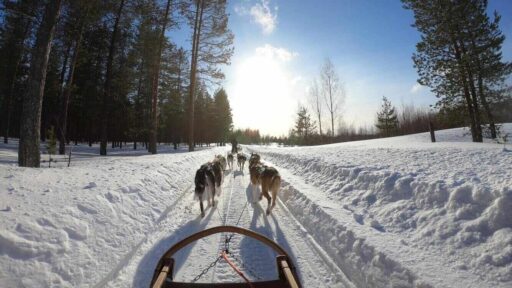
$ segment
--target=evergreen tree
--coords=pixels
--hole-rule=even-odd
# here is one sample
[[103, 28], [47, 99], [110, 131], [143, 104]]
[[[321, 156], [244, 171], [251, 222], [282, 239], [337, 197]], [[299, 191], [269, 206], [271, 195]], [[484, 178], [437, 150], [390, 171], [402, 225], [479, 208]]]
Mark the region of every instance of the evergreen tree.
[[494, 131], [494, 119], [489, 102], [493, 102], [491, 95], [497, 95], [492, 91], [503, 86], [505, 77], [511, 73], [510, 63], [503, 62], [501, 58], [501, 48], [504, 38], [499, 28], [499, 15], [495, 14], [494, 20], [490, 20], [486, 13], [487, 0], [452, 1], [448, 0], [402, 0], [404, 7], [413, 11], [415, 16], [415, 21], [414, 25], [422, 35], [421, 41], [417, 45], [417, 52], [412, 56], [419, 75], [418, 83], [429, 86], [439, 99], [438, 107], [464, 105], [469, 119], [473, 142], [482, 142], [482, 135], [480, 106], [484, 107], [489, 124]]
[[376, 126], [384, 137], [388, 137], [394, 135], [398, 128], [398, 118], [396, 113], [395, 108], [387, 98], [383, 95], [383, 102], [382, 106], [381, 111], [377, 112], [377, 121]]
[[[0, 29], [0, 60], [0, 91], [1, 116], [3, 126], [0, 124], [1, 134], [3, 131], [4, 143], [8, 143], [8, 138], [13, 129], [11, 129], [12, 121], [11, 117], [15, 108], [14, 105], [17, 101], [15, 92], [22, 90], [20, 80], [24, 78], [23, 72], [23, 60], [27, 53], [28, 48], [26, 44], [33, 26], [33, 18], [29, 15], [34, 15], [38, 4], [33, 1], [28, 1], [10, 2], [5, 1], [4, 5], [6, 9]], [[19, 134], [15, 132], [16, 137]]]
[[51, 48], [51, 44], [55, 28], [60, 11], [61, 0], [50, 0], [46, 5], [44, 15], [40, 23], [37, 33], [36, 39], [32, 51], [32, 55], [27, 91], [23, 97], [23, 108], [21, 118], [20, 137], [20, 141], [18, 153], [18, 162], [20, 166], [29, 167], [40, 167], [40, 162], [39, 141], [41, 121], [41, 109], [45, 83], [48, 60]]
[[214, 133], [215, 141], [219, 143], [222, 147], [226, 143], [233, 127], [233, 123], [231, 110], [229, 102], [226, 91], [222, 88], [221, 88], [215, 92], [214, 97], [214, 120], [215, 118]]
[[192, 41], [190, 77], [188, 108], [189, 119], [188, 142], [190, 151], [194, 150], [194, 116], [198, 113], [195, 113], [195, 100], [196, 85], [198, 76], [204, 81], [214, 81], [225, 78], [223, 72], [220, 70], [219, 65], [228, 64], [233, 53], [233, 35], [228, 27], [228, 15], [226, 11], [227, 0], [191, 0], [194, 9], [194, 13], [186, 13], [193, 32], [192, 37]]
[[292, 132], [293, 135], [298, 138], [298, 144], [309, 144], [309, 138], [314, 132], [316, 128], [316, 123], [312, 120], [307, 108], [303, 106], [299, 106], [296, 119], [295, 126]]

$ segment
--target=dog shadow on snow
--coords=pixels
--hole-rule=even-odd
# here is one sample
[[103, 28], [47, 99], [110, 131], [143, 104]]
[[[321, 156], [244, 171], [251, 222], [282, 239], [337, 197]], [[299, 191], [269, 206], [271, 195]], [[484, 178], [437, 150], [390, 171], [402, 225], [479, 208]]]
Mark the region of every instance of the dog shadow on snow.
[[[132, 285], [135, 287], [148, 287], [152, 279], [154, 271], [159, 260], [164, 253], [179, 241], [193, 234], [205, 229], [211, 218], [217, 208], [217, 206], [213, 209], [208, 209], [204, 219], [199, 216], [195, 219], [188, 222], [176, 230], [172, 231], [172, 234], [158, 241], [144, 256], [140, 262], [135, 273]], [[174, 260], [173, 278], [176, 278], [176, 272], [180, 270], [181, 267], [191, 260], [187, 259], [193, 248], [198, 242], [193, 242], [182, 249], [173, 256]], [[214, 250], [211, 255], [215, 255]]]
[[[255, 275], [246, 271], [242, 271], [250, 276], [250, 278], [255, 279], [255, 276], [263, 278], [259, 280], [265, 280], [278, 279], [278, 275], [276, 263], [276, 259], [277, 253], [263, 243], [249, 237], [244, 236], [240, 243], [239, 256], [242, 261]], [[253, 209], [253, 212], [249, 229], [265, 236], [279, 244], [288, 254], [295, 266], [296, 264], [296, 258], [292, 251], [290, 245], [279, 224], [279, 220], [275, 215], [276, 207], [278, 210], [277, 204], [274, 208], [271, 215], [266, 215], [267, 200], [263, 197], [262, 201], [254, 202], [250, 183], [246, 190], [247, 200]], [[299, 271], [297, 270], [299, 278], [302, 278]]]

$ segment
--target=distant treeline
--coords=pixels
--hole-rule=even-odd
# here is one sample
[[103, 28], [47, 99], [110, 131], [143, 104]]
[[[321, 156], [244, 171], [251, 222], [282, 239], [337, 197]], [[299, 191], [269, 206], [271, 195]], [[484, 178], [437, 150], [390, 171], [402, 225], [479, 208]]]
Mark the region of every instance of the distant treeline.
[[[363, 140], [412, 134], [425, 132], [429, 132], [429, 125], [432, 124], [435, 130], [445, 129], [468, 126], [468, 122], [465, 107], [460, 107], [449, 109], [434, 110], [426, 107], [417, 107], [412, 104], [403, 104], [396, 110], [386, 98], [390, 105], [388, 113], [388, 125], [379, 125], [379, 116], [377, 115], [375, 125], [370, 126], [356, 127], [352, 125], [340, 124], [334, 137], [330, 136], [330, 131], [320, 136], [318, 127], [312, 125], [312, 121], [308, 111], [305, 107], [300, 107], [297, 113], [295, 125], [288, 135], [276, 136], [260, 135], [259, 130], [251, 129], [239, 129], [234, 131], [234, 136], [243, 144], [265, 144], [276, 143], [282, 145], [318, 145], [343, 142]], [[501, 102], [493, 104], [493, 110], [496, 116], [496, 123], [503, 123], [512, 122], [512, 97], [504, 97]], [[486, 124], [483, 128], [483, 136], [487, 138], [493, 138], [489, 128]], [[497, 124], [498, 134], [500, 134], [500, 128]], [[312, 130], [306, 132], [305, 126]], [[377, 113], [383, 115], [383, 109]], [[307, 125], [309, 116], [310, 124]], [[381, 118], [381, 122], [385, 121]], [[306, 112], [304, 115], [304, 108]]]

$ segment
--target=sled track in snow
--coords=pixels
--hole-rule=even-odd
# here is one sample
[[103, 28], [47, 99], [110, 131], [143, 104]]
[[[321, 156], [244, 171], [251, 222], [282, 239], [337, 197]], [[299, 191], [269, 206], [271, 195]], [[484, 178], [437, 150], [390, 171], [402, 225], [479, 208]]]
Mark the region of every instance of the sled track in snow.
[[[237, 226], [253, 230], [270, 238], [287, 250], [297, 268], [298, 275], [304, 287], [355, 287], [347, 278], [342, 271], [279, 199], [270, 216], [265, 215], [267, 203], [265, 198], [258, 203], [248, 203], [251, 194], [249, 174], [238, 171], [227, 171], [220, 197], [216, 197], [216, 207], [207, 207], [204, 218], [200, 218], [198, 203], [193, 198], [192, 186], [187, 187], [172, 204], [163, 211], [145, 237], [127, 253], [109, 273], [93, 287], [146, 287], [152, 276], [154, 265], [164, 251], [186, 236], [211, 227], [223, 225], [235, 225], [239, 221]], [[278, 278], [274, 252], [256, 240], [236, 234], [231, 239], [228, 257], [253, 281], [272, 279]], [[176, 281], [190, 282], [218, 257], [218, 253], [224, 248], [224, 238], [231, 235], [212, 235], [191, 244], [175, 255], [176, 262], [174, 276]], [[239, 282], [243, 281], [224, 260], [221, 260], [196, 282]]]
[[[265, 215], [267, 204], [265, 198], [258, 203], [248, 203], [251, 191], [249, 183], [249, 175], [238, 171], [230, 171], [226, 176], [223, 188], [223, 192], [217, 204], [218, 212], [222, 211], [221, 218], [216, 211], [209, 222], [219, 225], [235, 225], [239, 220], [238, 226], [263, 234], [281, 245], [290, 255], [297, 268], [299, 276], [304, 287], [354, 287], [341, 270], [299, 222], [294, 217], [282, 202], [278, 199], [277, 204], [269, 216]], [[278, 278], [274, 252], [255, 240], [235, 234], [231, 240], [228, 255], [249, 278], [254, 281], [266, 279], [274, 279]], [[197, 244], [193, 249], [199, 253], [191, 252], [187, 260], [202, 263], [201, 268], [205, 267], [215, 259], [217, 253], [224, 248], [224, 240], [226, 235], [221, 235], [212, 242], [205, 241]], [[243, 280], [221, 259], [199, 282], [240, 282]], [[178, 281], [189, 281], [203, 270], [193, 266], [175, 272]], [[209, 253], [208, 257], [200, 253]]]

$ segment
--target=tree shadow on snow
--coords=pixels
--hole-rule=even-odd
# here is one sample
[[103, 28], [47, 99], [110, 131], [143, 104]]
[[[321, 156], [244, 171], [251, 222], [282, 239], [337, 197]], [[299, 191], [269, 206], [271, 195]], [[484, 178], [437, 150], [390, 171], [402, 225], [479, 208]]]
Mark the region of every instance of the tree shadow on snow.
[[[156, 265], [163, 254], [176, 243], [189, 236], [205, 229], [217, 207], [217, 205], [214, 210], [210, 208], [203, 219], [199, 216], [195, 219], [188, 222], [174, 231], [167, 237], [160, 240], [147, 252], [139, 263], [133, 279], [132, 287], [149, 287]], [[196, 244], [198, 242], [194, 242], [186, 246], [173, 256], [175, 262], [173, 272], [175, 278], [176, 273], [185, 263], [192, 249]]]

